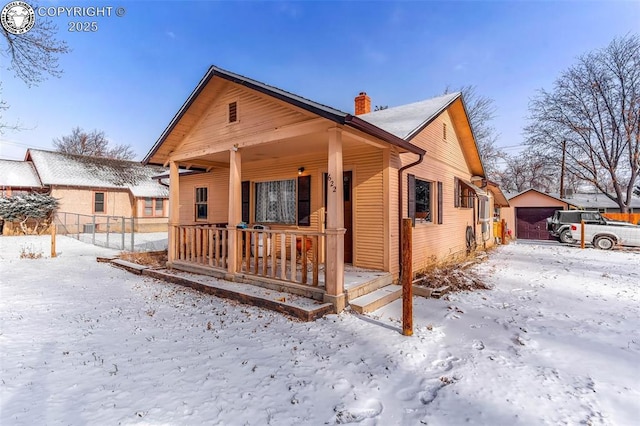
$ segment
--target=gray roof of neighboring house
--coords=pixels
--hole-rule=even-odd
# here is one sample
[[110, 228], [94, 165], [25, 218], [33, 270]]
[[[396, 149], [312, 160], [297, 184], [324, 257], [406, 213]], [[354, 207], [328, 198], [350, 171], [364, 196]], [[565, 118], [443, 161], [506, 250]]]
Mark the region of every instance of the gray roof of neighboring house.
[[31, 163], [22, 161], [6, 160], [0, 159], [0, 186], [29, 188], [42, 187], [40, 180], [36, 171]]
[[[520, 192], [506, 191], [504, 193], [508, 200], [532, 190], [569, 204], [576, 207], [585, 209], [592, 208], [619, 208], [618, 204], [616, 203], [601, 192], [595, 193], [574, 193], [563, 198], [560, 197], [559, 193], [547, 193], [533, 189], [528, 189]], [[633, 196], [630, 206], [632, 208], [640, 208], [640, 198]]]
[[[618, 208], [619, 205], [602, 193], [574, 193], [573, 195], [564, 197], [563, 200], [578, 207], [585, 208]], [[640, 208], [640, 198], [636, 197], [632, 197], [630, 208]]]
[[360, 118], [400, 138], [407, 140], [417, 133], [441, 113], [455, 100], [462, 95], [459, 91], [441, 96], [413, 103], [385, 109], [364, 114], [357, 116]]
[[33, 149], [29, 149], [26, 157], [32, 161], [44, 185], [73, 186], [80, 187], [126, 189], [130, 190], [134, 197], [151, 197], [164, 198], [168, 197], [168, 188], [151, 178], [167, 171], [165, 168], [153, 166], [145, 166], [138, 162], [111, 159], [70, 154]]

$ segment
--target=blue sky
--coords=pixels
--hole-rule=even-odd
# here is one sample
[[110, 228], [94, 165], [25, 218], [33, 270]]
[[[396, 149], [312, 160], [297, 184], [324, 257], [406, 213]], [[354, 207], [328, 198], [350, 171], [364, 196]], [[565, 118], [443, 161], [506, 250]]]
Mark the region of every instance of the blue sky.
[[[44, 6], [121, 6], [127, 10], [124, 17], [84, 18], [55, 17], [59, 38], [66, 40], [73, 50], [59, 59], [65, 74], [30, 88], [6, 70], [7, 58], [0, 56], [3, 97], [11, 106], [2, 119], [8, 123], [19, 121], [25, 129], [0, 135], [0, 158], [22, 159], [27, 147], [52, 148], [52, 139], [68, 134], [73, 127], [103, 130], [114, 143], [132, 144], [139, 160], [146, 154], [211, 64], [264, 82], [352, 113], [354, 97], [362, 90], [371, 95], [373, 105], [395, 106], [439, 95], [448, 86], [476, 85], [479, 93], [494, 99], [498, 115], [494, 124], [501, 135], [498, 144], [509, 147], [521, 144], [528, 102], [538, 88], [551, 88], [554, 80], [583, 53], [606, 46], [614, 37], [640, 31], [640, 1], [570, 1], [328, 2], [198, 2], [146, 1], [88, 2], [60, 0], [40, 3]], [[68, 33], [69, 21], [97, 21], [99, 31], [92, 33]]]

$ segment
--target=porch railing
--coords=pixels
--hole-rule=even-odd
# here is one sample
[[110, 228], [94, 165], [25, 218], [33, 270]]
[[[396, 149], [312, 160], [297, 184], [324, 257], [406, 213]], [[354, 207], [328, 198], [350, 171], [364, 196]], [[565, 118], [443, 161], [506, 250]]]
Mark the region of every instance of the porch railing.
[[172, 226], [170, 231], [174, 233], [173, 238], [175, 246], [175, 260], [183, 261], [193, 263], [204, 266], [214, 267], [223, 269], [227, 269], [228, 229], [219, 227], [203, 225], [195, 226]]
[[242, 248], [242, 255], [240, 259], [239, 271], [251, 275], [307, 285], [318, 286], [320, 271], [324, 269], [324, 256], [320, 256], [320, 247], [324, 245], [324, 234], [319, 233], [279, 230], [247, 229], [238, 229], [239, 239], [238, 246]]
[[[238, 264], [236, 270], [243, 274], [301, 284], [319, 286], [321, 273], [324, 269], [324, 256], [320, 255], [320, 248], [325, 246], [325, 234], [294, 231], [258, 229], [249, 228], [247, 229], [236, 229], [236, 243]], [[221, 269], [228, 269], [229, 239], [229, 229], [212, 225], [181, 225], [171, 227], [175, 249], [175, 260]]]

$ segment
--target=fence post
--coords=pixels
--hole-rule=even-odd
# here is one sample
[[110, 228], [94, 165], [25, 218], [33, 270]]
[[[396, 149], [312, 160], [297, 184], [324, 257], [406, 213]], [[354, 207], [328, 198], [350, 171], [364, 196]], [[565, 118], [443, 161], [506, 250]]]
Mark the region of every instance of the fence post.
[[585, 247], [585, 224], [584, 220], [581, 220], [581, 249], [584, 249]]
[[79, 214], [75, 215], [77, 216], [76, 225], [77, 223], [77, 239], [80, 240], [79, 236], [80, 232], [79, 228], [80, 226], [80, 216]]
[[403, 317], [402, 334], [406, 336], [412, 336], [413, 332], [412, 299], [412, 220], [405, 217], [402, 221], [402, 254], [402, 291], [403, 299], [402, 308]]
[[134, 239], [135, 223], [135, 219], [133, 215], [131, 218], [131, 250], [132, 252], [135, 251], [134, 248]]
[[92, 244], [95, 245], [96, 227], [96, 217], [97, 216], [93, 215], [92, 222]]
[[51, 257], [54, 258], [56, 257], [56, 229], [55, 218], [53, 222], [51, 225]]
[[110, 248], [109, 242], [110, 238], [109, 239], [110, 229], [110, 221], [111, 217], [110, 216], [106, 216], [107, 225], [106, 236], [106, 247], [109, 248]]
[[506, 244], [507, 244], [507, 239], [506, 241], [507, 235], [507, 224], [505, 219], [502, 219], [501, 222], [501, 241], [503, 245]]
[[125, 249], [125, 218], [123, 215], [121, 218], [121, 245], [123, 252]]

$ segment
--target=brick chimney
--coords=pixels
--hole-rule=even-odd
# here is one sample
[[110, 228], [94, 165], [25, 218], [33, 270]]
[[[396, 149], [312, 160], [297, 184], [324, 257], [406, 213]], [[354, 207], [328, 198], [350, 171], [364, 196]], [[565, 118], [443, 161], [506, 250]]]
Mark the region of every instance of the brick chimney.
[[364, 92], [360, 92], [358, 96], [355, 99], [355, 115], [359, 115], [364, 114], [371, 112], [371, 100], [369, 96]]

